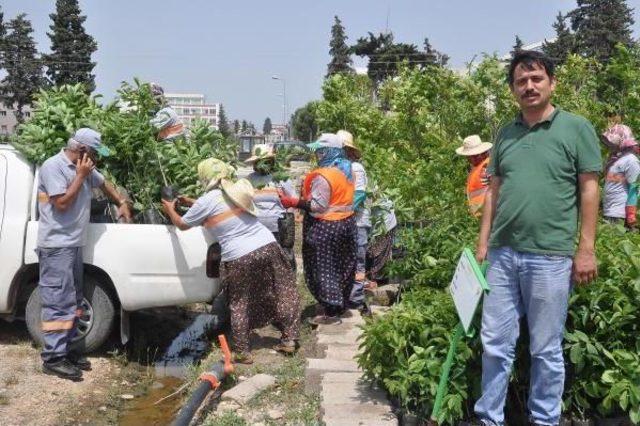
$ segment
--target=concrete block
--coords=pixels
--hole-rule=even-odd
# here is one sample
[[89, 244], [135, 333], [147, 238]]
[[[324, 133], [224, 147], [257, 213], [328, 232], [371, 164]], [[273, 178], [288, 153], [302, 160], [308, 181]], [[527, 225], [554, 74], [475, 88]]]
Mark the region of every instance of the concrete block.
[[334, 344], [351, 345], [357, 348], [359, 344], [357, 339], [361, 334], [361, 330], [357, 329], [351, 329], [344, 333], [334, 334], [323, 334], [321, 333], [317, 335], [318, 339], [318, 344], [328, 344], [326, 345]]
[[321, 395], [323, 405], [340, 404], [364, 404], [389, 405], [387, 401], [385, 392], [379, 388], [371, 385], [372, 384], [359, 378], [350, 383], [344, 382], [323, 382]]
[[234, 387], [223, 393], [221, 398], [223, 401], [227, 400], [234, 401], [240, 405], [244, 405], [257, 395], [257, 394], [271, 386], [275, 385], [276, 381], [275, 377], [265, 374], [257, 374], [240, 383]]
[[325, 358], [329, 359], [340, 360], [354, 360], [355, 362], [355, 357], [358, 351], [354, 348], [349, 346], [348, 347], [335, 345], [329, 345], [325, 352]]
[[326, 426], [387, 426], [398, 425], [398, 419], [393, 413], [390, 406], [386, 405], [366, 404], [359, 404], [331, 404], [323, 405], [323, 415], [322, 419]]
[[323, 358], [324, 359], [310, 358], [307, 361], [307, 368], [313, 370], [318, 370], [326, 372], [356, 372], [360, 371], [357, 364], [354, 360], [339, 360]]

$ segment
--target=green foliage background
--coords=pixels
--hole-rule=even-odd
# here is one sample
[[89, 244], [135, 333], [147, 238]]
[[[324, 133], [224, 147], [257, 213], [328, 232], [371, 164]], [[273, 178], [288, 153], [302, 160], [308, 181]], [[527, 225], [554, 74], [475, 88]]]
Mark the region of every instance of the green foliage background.
[[209, 157], [214, 157], [232, 163], [236, 162], [236, 144], [234, 140], [225, 138], [204, 120], [195, 120], [191, 125], [187, 137], [178, 138], [171, 142], [156, 141], [156, 131], [149, 122], [159, 107], [152, 97], [149, 85], [134, 78], [133, 83], [123, 82], [118, 94], [119, 101], [103, 106], [98, 103], [99, 97], [87, 95], [84, 87], [80, 84], [63, 86], [40, 91], [36, 98], [31, 120], [20, 125], [13, 143], [30, 161], [39, 164], [62, 149], [75, 130], [81, 127], [90, 127], [102, 133], [102, 142], [112, 150], [112, 156], [100, 160], [98, 167], [112, 182], [127, 189], [134, 203], [134, 208], [139, 211], [158, 208], [161, 188], [164, 184], [159, 162], [162, 166], [169, 183], [177, 187], [183, 194], [195, 196], [201, 191], [197, 183], [196, 167], [199, 161]]
[[[476, 133], [486, 140], [492, 140], [499, 128], [515, 117], [517, 110], [505, 80], [505, 67], [494, 57], [486, 57], [465, 76], [441, 67], [401, 70], [398, 77], [385, 81], [376, 94], [367, 76], [337, 75], [325, 81], [322, 100], [317, 107], [317, 120], [321, 131], [351, 130], [364, 153], [364, 162], [370, 175], [374, 177], [380, 190], [393, 197], [401, 223], [400, 244], [407, 252], [407, 256], [391, 265], [391, 272], [409, 281], [410, 288], [388, 314], [368, 322], [364, 330], [360, 363], [367, 375], [380, 382], [406, 411], [428, 418], [431, 412], [441, 367], [444, 361], [450, 336], [457, 321], [453, 306], [444, 290], [450, 281], [463, 246], [474, 246], [479, 223], [468, 214], [464, 191], [468, 164], [453, 152], [465, 136]], [[569, 377], [565, 391], [565, 412], [578, 416], [605, 416], [628, 412], [634, 422], [640, 421], [640, 347], [638, 342], [640, 287], [640, 237], [619, 227], [604, 224], [599, 226], [597, 246], [600, 276], [594, 284], [574, 290], [566, 329], [565, 350]], [[640, 129], [640, 52], [620, 47], [606, 67], [580, 56], [571, 56], [557, 72], [558, 84], [553, 103], [567, 110], [585, 116], [602, 132], [609, 116], [618, 115], [638, 133]], [[470, 416], [479, 392], [481, 346], [478, 337], [460, 343], [439, 423], [448, 424]], [[526, 401], [528, 371], [525, 361], [516, 364], [511, 386], [521, 401]]]

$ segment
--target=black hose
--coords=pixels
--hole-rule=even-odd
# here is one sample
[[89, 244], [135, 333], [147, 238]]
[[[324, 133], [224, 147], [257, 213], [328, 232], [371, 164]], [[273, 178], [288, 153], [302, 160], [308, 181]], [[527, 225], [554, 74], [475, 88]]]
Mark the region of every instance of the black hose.
[[188, 426], [190, 423], [196, 412], [211, 389], [211, 384], [207, 381], [202, 381], [191, 395], [191, 396], [185, 405], [180, 410], [172, 426]]

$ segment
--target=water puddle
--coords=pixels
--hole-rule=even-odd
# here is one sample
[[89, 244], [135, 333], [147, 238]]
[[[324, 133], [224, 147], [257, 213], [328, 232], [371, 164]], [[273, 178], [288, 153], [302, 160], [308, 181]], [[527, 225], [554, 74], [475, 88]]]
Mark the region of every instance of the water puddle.
[[218, 330], [220, 326], [218, 316], [202, 313], [194, 317], [193, 321], [175, 336], [171, 342], [153, 364], [155, 381], [144, 395], [127, 404], [119, 419], [119, 424], [127, 426], [142, 425], [146, 426], [157, 425], [165, 425], [171, 423], [181, 406], [183, 395], [175, 395], [166, 399], [162, 399], [175, 392], [183, 385], [189, 367], [205, 357], [210, 350], [213, 343], [214, 331]]
[[182, 401], [180, 395], [166, 399], [160, 402], [159, 401], [175, 392], [184, 382], [181, 378], [167, 376], [159, 378], [156, 380], [146, 394], [138, 398], [127, 407], [118, 420], [118, 424], [122, 426], [136, 426], [143, 425], [147, 426], [156, 425], [166, 425], [171, 423], [179, 409]]

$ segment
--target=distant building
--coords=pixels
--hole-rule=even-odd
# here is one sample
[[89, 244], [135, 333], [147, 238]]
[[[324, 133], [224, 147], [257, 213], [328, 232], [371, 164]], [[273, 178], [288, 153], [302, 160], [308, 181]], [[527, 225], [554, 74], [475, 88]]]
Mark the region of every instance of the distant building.
[[238, 155], [240, 160], [242, 161], [250, 157], [254, 145], [259, 144], [265, 144], [265, 136], [252, 134], [248, 132], [244, 134], [240, 134], [236, 135], [239, 144]]
[[[16, 117], [14, 113], [15, 109], [13, 108], [9, 108], [0, 102], [0, 136], [9, 135], [15, 133], [16, 128], [18, 123]], [[23, 112], [25, 120], [29, 119], [31, 116], [31, 110], [30, 106], [23, 106]]]
[[[550, 43], [555, 42], [556, 38], [551, 38], [551, 39], [532, 43], [525, 45], [523, 45], [521, 49], [524, 50], [530, 50], [542, 52], [542, 50], [544, 43]], [[509, 62], [511, 59], [511, 52], [500, 57], [500, 60], [505, 62]]]
[[186, 126], [189, 127], [192, 121], [197, 118], [203, 119], [207, 121], [218, 131], [220, 107], [220, 103], [207, 104], [204, 94], [192, 94], [166, 93], [164, 96], [167, 102], [176, 112]]
[[286, 125], [278, 124], [274, 124], [270, 133], [265, 135], [264, 135], [266, 143], [271, 143], [271, 144], [284, 141], [287, 139], [287, 135], [288, 129]]

